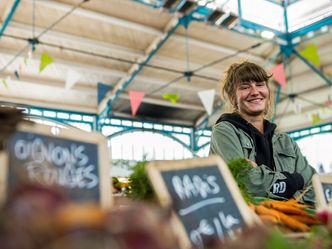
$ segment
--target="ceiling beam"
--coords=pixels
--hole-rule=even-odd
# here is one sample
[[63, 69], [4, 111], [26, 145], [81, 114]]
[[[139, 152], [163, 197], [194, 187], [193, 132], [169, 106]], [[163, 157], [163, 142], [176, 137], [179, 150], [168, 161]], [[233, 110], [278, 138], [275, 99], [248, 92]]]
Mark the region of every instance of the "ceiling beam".
[[20, 0], [16, 0], [14, 1], [9, 1], [8, 5], [4, 12], [4, 15], [1, 17], [5, 19], [4, 20], [1, 27], [0, 32], [0, 38], [1, 38], [9, 24], [12, 19], [13, 16], [20, 2]]
[[[139, 120], [144, 122], [145, 121], [156, 122], [160, 123], [177, 125], [186, 126], [193, 126], [193, 122], [191, 122], [187, 120], [172, 119], [168, 118], [169, 119], [163, 118], [159, 118], [157, 119], [153, 118], [149, 118], [136, 116]], [[133, 116], [127, 113], [117, 112], [112, 112], [112, 116], [110, 117], [123, 118], [127, 118], [132, 119], [133, 117]]]
[[155, 54], [164, 44], [172, 34], [173, 34], [180, 24], [180, 23], [177, 17], [175, 17], [166, 25], [165, 29], [165, 33], [162, 34], [156, 37], [145, 50], [146, 55], [138, 59], [141, 64], [135, 64], [130, 67], [128, 71], [129, 76], [121, 79], [115, 86], [104, 98], [101, 102], [98, 108], [100, 113], [104, 112], [108, 108], [112, 108], [112, 104], [116, 99], [132, 82], [136, 76], [140, 73], [144, 66], [144, 65], [148, 63]]
[[12, 103], [19, 104], [34, 106], [43, 107], [52, 109], [56, 109], [72, 111], [82, 112], [94, 114], [97, 114], [96, 109], [90, 107], [84, 106], [83, 107], [81, 103], [75, 104], [71, 104], [65, 103], [65, 104], [57, 102], [47, 101], [48, 102], [32, 99], [34, 98], [21, 98], [6, 96], [0, 96], [0, 101], [8, 102]]
[[[201, 111], [205, 112], [205, 108], [201, 105], [197, 105], [189, 103], [182, 102], [178, 102], [175, 104], [174, 104], [169, 101], [162, 99], [155, 98], [151, 97], [144, 97], [142, 102], [147, 103], [174, 108], [178, 109], [185, 109], [192, 110]], [[126, 99], [130, 100], [129, 94], [126, 92], [127, 93], [123, 93], [120, 97], [122, 99]]]
[[[73, 14], [75, 14], [104, 22], [122, 27], [128, 29], [132, 29], [153, 35], [157, 36], [164, 34], [161, 30], [141, 24], [129, 21], [119, 18], [108, 15], [103, 14], [89, 10], [80, 8], [77, 8]], [[227, 54], [227, 55], [234, 54], [239, 51], [234, 49], [214, 44], [209, 42], [203, 41], [188, 37], [188, 42], [204, 48], [209, 49]], [[49, 1], [38, 1], [38, 5], [43, 6], [49, 8], [57, 9], [62, 11], [67, 12], [72, 9], [72, 6], [67, 4], [57, 2]], [[243, 52], [236, 55], [238, 57], [247, 57], [261, 63], [266, 60], [262, 57], [248, 53]], [[176, 34], [175, 39], [181, 40], [181, 43], [183, 43], [185, 36], [178, 34]], [[34, 0], [28, 0], [31, 2]]]
[[[186, 109], [200, 111], [206, 111], [202, 105], [197, 105], [189, 103], [179, 102], [175, 105], [169, 101], [152, 97], [144, 97], [142, 102], [157, 105], [175, 108]], [[21, 75], [20, 80], [12, 79], [14, 81], [20, 82], [21, 85], [28, 84], [38, 84], [42, 86], [46, 86], [59, 88], [64, 89], [65, 87], [65, 82], [63, 81], [51, 79], [42, 79], [39, 77]], [[96, 87], [88, 86], [85, 84], [80, 83], [75, 85], [72, 89], [78, 90], [82, 92], [82, 94], [87, 94], [93, 91], [97, 91]], [[122, 99], [130, 100], [129, 94], [126, 92], [119, 97]], [[10, 74], [0, 74], [0, 78], [7, 78]], [[9, 88], [10, 90], [10, 85]]]
[[[52, 56], [54, 60], [53, 66], [54, 65], [64, 66], [80, 72], [85, 72], [105, 76], [110, 78], [109, 84], [114, 83], [114, 78], [120, 78], [127, 77], [130, 75], [123, 71], [99, 66], [95, 66], [91, 64], [85, 64], [76, 62], [68, 61]], [[204, 86], [199, 86], [192, 82], [189, 84], [186, 82], [182, 82], [180, 81], [173, 84], [172, 83], [172, 87], [185, 90], [192, 91], [200, 91], [206, 89], [206, 87], [213, 88], [217, 86], [218, 82], [205, 81], [207, 82]], [[135, 82], [140, 83], [144, 83], [153, 84], [159, 86], [165, 85], [169, 81], [144, 75], [139, 75], [135, 78]], [[16, 55], [17, 51], [5, 49], [0, 48], [0, 53], [2, 56], [2, 60], [5, 60], [7, 56], [9, 61], [12, 56]], [[33, 59], [33, 63], [37, 64], [40, 60], [37, 58]], [[22, 54], [20, 58], [25, 58]], [[6, 74], [9, 74], [8, 70]]]
[[[78, 15], [103, 22], [113, 25], [119, 26], [128, 29], [132, 29], [153, 35], [160, 35], [162, 32], [159, 30], [148, 26], [133, 22], [122, 19], [108, 15], [81, 8], [77, 8], [74, 13], [74, 14]], [[38, 1], [36, 6], [40, 6], [48, 8], [55, 9], [65, 12], [71, 11], [70, 10], [74, 7], [71, 5], [62, 3], [54, 1]], [[31, 3], [34, 0], [30, 0]]]
[[[76, 36], [57, 31], [50, 30], [43, 36], [42, 40], [50, 40], [52, 43], [59, 42], [60, 45], [64, 42], [68, 44], [73, 48], [77, 48], [77, 45], [83, 47], [84, 50], [89, 51], [99, 52], [105, 54], [110, 54], [116, 56], [122, 56], [126, 58], [134, 57], [136, 59], [144, 55], [144, 51], [137, 50], [135, 49], [91, 39]], [[173, 58], [163, 56], [159, 55], [155, 55], [153, 59], [154, 63], [150, 63], [153, 64], [163, 65], [162, 67], [176, 68], [180, 71], [179, 67], [185, 69], [186, 65], [185, 60], [181, 60]], [[27, 38], [31, 36], [30, 25], [28, 25], [12, 21], [10, 26], [6, 29], [11, 34], [19, 34], [23, 35]], [[211, 67], [204, 69], [204, 73], [210, 76], [215, 78], [219, 78], [221, 74], [220, 70]], [[190, 62], [190, 68], [197, 68], [203, 66], [200, 64]], [[41, 32], [45, 29], [39, 27], [35, 27], [36, 32]], [[216, 49], [220, 46], [213, 45], [216, 46], [212, 49]], [[200, 44], [205, 47], [204, 43]]]
[[[239, 54], [238, 50], [223, 46], [218, 45], [204, 41], [193, 38], [189, 38], [188, 41], [189, 44], [192, 45], [211, 50], [222, 53], [228, 55], [232, 55], [233, 53], [235, 57], [239, 57], [241, 58], [245, 57], [251, 60], [253, 60], [260, 63], [264, 63], [266, 60], [265, 58], [246, 52], [240, 52]], [[185, 40], [184, 36], [178, 34], [174, 34], [171, 39], [172, 39], [178, 42], [182, 42], [183, 44], [184, 38]]]
[[[57, 87], [55, 88], [65, 89], [65, 82], [62, 80], [49, 79], [45, 78], [44, 79], [37, 76], [26, 75], [22, 74], [20, 80], [12, 79], [14, 81], [18, 81], [22, 87], [26, 84], [38, 84], [42, 86]], [[175, 105], [169, 101], [152, 97], [144, 97], [142, 103], [148, 103], [156, 105], [169, 107], [176, 108], [193, 110], [200, 111], [206, 111], [202, 105], [197, 105], [189, 103], [179, 102]], [[96, 86], [90, 86], [81, 82], [74, 85], [73, 89], [83, 92], [81, 94], [88, 94], [92, 92], [97, 92]], [[122, 99], [130, 100], [129, 94], [126, 92], [119, 96]], [[2, 73], [4, 74], [0, 74], [0, 78], [6, 78], [11, 75], [7, 73]], [[27, 104], [26, 100], [24, 104]], [[9, 88], [10, 90], [10, 85]]]

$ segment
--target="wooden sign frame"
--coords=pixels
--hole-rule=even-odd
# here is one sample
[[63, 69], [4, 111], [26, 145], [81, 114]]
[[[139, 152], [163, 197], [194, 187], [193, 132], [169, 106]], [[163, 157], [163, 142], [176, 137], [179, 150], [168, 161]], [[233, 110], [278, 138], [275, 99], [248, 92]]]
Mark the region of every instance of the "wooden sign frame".
[[[315, 192], [316, 206], [317, 209], [326, 208], [329, 204], [326, 200], [323, 187], [322, 184], [326, 183], [327, 184], [331, 184], [332, 186], [332, 175], [322, 174], [314, 174], [312, 178], [312, 184]], [[331, 199], [330, 205], [332, 204], [332, 200]]]
[[[99, 133], [93, 132], [87, 132], [74, 128], [60, 128], [56, 127], [57, 131], [58, 131], [56, 135], [52, 133], [52, 126], [43, 125], [35, 123], [25, 124], [27, 123], [22, 123], [17, 127], [17, 131], [18, 131], [55, 138], [85, 143], [92, 144], [97, 146], [97, 154], [96, 156], [98, 160], [99, 186], [100, 200], [99, 202], [101, 207], [107, 209], [111, 207], [113, 203], [111, 191], [110, 174], [111, 166], [109, 160], [107, 145], [107, 141], [105, 137]], [[9, 161], [8, 154], [5, 150], [0, 153], [0, 203], [2, 203], [6, 200], [7, 186], [8, 162]]]
[[[147, 166], [147, 170], [149, 178], [159, 202], [164, 207], [169, 208], [172, 204], [172, 199], [161, 173], [164, 172], [184, 169], [197, 168], [212, 166], [217, 166], [224, 181], [243, 219], [247, 226], [251, 226], [256, 223], [257, 225], [257, 217], [249, 208], [245, 202], [233, 177], [225, 162], [218, 156], [214, 155], [206, 158], [198, 158], [182, 160], [164, 161], [156, 161], [150, 162]], [[174, 229], [178, 231], [181, 249], [193, 248], [185, 229], [179, 217], [172, 211], [172, 224]]]

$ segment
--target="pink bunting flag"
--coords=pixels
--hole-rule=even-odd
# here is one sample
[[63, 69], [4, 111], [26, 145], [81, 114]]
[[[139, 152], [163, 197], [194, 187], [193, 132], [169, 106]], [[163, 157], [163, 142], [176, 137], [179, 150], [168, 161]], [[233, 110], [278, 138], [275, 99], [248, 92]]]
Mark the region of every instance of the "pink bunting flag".
[[143, 98], [145, 94], [144, 92], [140, 91], [131, 91], [130, 89], [129, 94], [131, 106], [132, 115], [135, 116], [141, 103]]
[[285, 71], [283, 63], [280, 63], [280, 64], [270, 70], [270, 71], [273, 75], [274, 79], [284, 88], [285, 88], [287, 83], [286, 82], [286, 78]]

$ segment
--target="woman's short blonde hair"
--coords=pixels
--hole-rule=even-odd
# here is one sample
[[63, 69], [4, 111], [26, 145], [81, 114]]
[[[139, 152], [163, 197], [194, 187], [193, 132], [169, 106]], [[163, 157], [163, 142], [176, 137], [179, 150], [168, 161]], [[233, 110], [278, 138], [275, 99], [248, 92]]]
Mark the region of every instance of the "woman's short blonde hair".
[[233, 112], [239, 111], [236, 102], [236, 90], [238, 86], [246, 82], [265, 82], [269, 90], [270, 96], [268, 103], [267, 109], [265, 114], [271, 114], [269, 108], [272, 104], [273, 100], [269, 85], [269, 80], [272, 75], [267, 73], [262, 67], [252, 62], [245, 61], [241, 63], [234, 63], [226, 70], [225, 75], [221, 82], [221, 95], [223, 99], [230, 102]]

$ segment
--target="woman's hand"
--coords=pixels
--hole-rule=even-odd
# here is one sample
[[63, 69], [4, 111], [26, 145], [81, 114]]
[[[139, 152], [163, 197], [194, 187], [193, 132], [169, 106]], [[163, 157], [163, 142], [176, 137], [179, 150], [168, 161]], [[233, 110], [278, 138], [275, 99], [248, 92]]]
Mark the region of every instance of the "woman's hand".
[[258, 165], [253, 161], [246, 158], [246, 161], [254, 168], [256, 168]]

